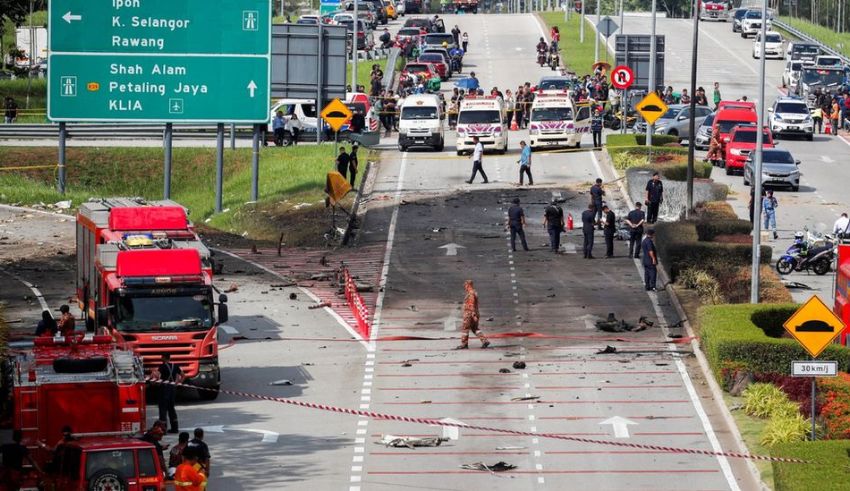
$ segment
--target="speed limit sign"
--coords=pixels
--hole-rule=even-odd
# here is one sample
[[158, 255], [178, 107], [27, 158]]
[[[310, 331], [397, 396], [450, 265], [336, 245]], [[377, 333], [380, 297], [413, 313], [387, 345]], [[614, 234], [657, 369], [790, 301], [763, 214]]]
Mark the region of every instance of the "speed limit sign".
[[628, 89], [634, 83], [634, 72], [627, 66], [620, 65], [614, 68], [611, 73], [611, 83], [613, 87], [622, 90]]

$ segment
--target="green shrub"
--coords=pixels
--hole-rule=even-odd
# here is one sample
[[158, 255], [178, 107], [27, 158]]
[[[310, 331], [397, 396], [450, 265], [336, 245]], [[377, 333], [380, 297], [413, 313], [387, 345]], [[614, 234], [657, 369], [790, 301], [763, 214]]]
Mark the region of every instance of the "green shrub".
[[[739, 218], [729, 203], [725, 200], [721, 200], [696, 203], [694, 213], [697, 220], [735, 220]], [[720, 185], [726, 188], [728, 193], [728, 186]]]
[[[663, 176], [667, 179], [675, 181], [687, 181], [687, 163], [683, 163], [661, 167], [660, 171]], [[713, 167], [710, 163], [702, 162], [695, 162], [694, 167], [694, 177], [698, 179], [706, 179], [710, 178]]]
[[755, 311], [751, 314], [750, 318], [754, 325], [759, 328], [768, 336], [774, 338], [779, 338], [786, 334], [783, 325], [787, 319], [789, 319], [797, 309], [797, 305], [778, 305], [771, 309], [763, 309]]
[[727, 220], [704, 220], [696, 222], [696, 230], [700, 241], [712, 241], [716, 237], [720, 235], [730, 235], [739, 234], [750, 235], [752, 228], [751, 222], [744, 220], [736, 219]]
[[[652, 138], [652, 146], [655, 147], [660, 146], [664, 146], [671, 143], [678, 143], [678, 137], [670, 135], [658, 135], [654, 134]], [[636, 144], [641, 146], [646, 145], [646, 134], [634, 134]]]
[[606, 136], [606, 144], [609, 148], [611, 147], [632, 146], [636, 146], [637, 142], [634, 134], [610, 134]]
[[[721, 370], [725, 363], [735, 363], [744, 366], [748, 371], [756, 373], [786, 373], [790, 370], [791, 362], [809, 358], [807, 352], [794, 339], [770, 337], [765, 333], [779, 334], [783, 320], [781, 312], [787, 313], [796, 309], [796, 305], [787, 304], [735, 305], [708, 306], [700, 308], [698, 315], [703, 348], [718, 381], [723, 381]], [[838, 361], [838, 369], [847, 372], [850, 368], [850, 349], [834, 344], [827, 347], [821, 356], [822, 359], [834, 360]], [[760, 313], [756, 318], [760, 321], [758, 326], [753, 320], [755, 313]], [[778, 311], [770, 314], [761, 312], [766, 311]]]
[[770, 383], [755, 383], [748, 386], [743, 393], [744, 409], [746, 413], [752, 416], [760, 418], [767, 418], [773, 416], [776, 408], [789, 401], [781, 389]]
[[770, 448], [780, 444], [784, 444], [798, 442], [805, 440], [810, 428], [810, 423], [798, 412], [792, 415], [783, 415], [774, 417], [768, 422], [763, 431], [761, 439], [761, 444], [766, 447]]
[[784, 444], [778, 444], [770, 449], [771, 456], [801, 459], [813, 461], [814, 465], [806, 464], [779, 462], [773, 462], [774, 480], [775, 491], [838, 491], [847, 489], [847, 470], [850, 465], [850, 440], [834, 440], [832, 441], [806, 441]]
[[707, 272], [697, 268], [687, 268], [682, 271], [678, 279], [685, 287], [695, 290], [704, 304], [711, 304], [715, 305], [725, 303], [725, 301], [720, 289], [717, 279]]

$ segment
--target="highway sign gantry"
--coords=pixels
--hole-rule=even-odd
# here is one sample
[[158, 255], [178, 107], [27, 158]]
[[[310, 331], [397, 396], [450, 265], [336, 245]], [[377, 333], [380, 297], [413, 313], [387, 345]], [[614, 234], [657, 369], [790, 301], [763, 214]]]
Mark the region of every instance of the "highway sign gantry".
[[611, 72], [611, 85], [617, 89], [624, 90], [629, 88], [634, 82], [634, 73], [628, 66], [622, 65], [614, 68]]
[[320, 113], [323, 120], [330, 126], [333, 131], [338, 132], [353, 115], [350, 109], [338, 99], [334, 99], [326, 105]]
[[793, 314], [782, 326], [815, 358], [837, 337], [844, 328], [844, 324], [823, 302], [818, 296], [814, 295]]
[[112, 0], [108, 2], [78, 2], [71, 0], [53, 0], [49, 4], [48, 118], [55, 121], [213, 122], [222, 123], [263, 123], [268, 121], [270, 96], [271, 0], [225, 1], [212, 8], [202, 0]]
[[653, 124], [668, 110], [668, 106], [660, 99], [656, 93], [650, 92], [634, 107], [641, 115], [648, 124]]

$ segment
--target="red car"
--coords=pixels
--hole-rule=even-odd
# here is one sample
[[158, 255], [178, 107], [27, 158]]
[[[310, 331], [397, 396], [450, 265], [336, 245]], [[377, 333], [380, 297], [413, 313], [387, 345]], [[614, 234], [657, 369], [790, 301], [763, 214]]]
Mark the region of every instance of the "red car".
[[719, 132], [722, 147], [721, 151], [725, 156], [725, 147], [729, 140], [732, 129], [736, 126], [742, 124], [754, 124], [757, 120], [757, 116], [755, 110], [736, 107], [727, 107], [716, 112], [712, 127], [712, 133]]
[[419, 56], [417, 62], [422, 63], [427, 63], [433, 65], [442, 81], [448, 80], [449, 76], [450, 76], [449, 67], [445, 62], [443, 57], [439, 54], [435, 53], [424, 53]]
[[417, 62], [412, 63], [408, 63], [403, 69], [399, 77], [400, 81], [403, 82], [407, 80], [411, 74], [415, 75], [418, 77], [424, 77], [425, 81], [434, 77], [438, 77], [439, 75], [435, 67], [431, 63]]
[[[725, 162], [726, 174], [730, 175], [734, 172], [740, 171], [743, 174], [747, 158], [756, 148], [757, 130], [755, 125], [748, 124], [735, 126], [731, 132], [729, 141], [726, 145]], [[774, 142], [771, 131], [766, 127], [763, 128], [763, 149], [774, 148]]]

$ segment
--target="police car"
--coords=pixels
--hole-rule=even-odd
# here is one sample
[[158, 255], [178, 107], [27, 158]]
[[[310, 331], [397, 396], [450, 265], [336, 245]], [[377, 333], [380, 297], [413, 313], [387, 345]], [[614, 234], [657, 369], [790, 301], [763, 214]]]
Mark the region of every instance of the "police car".
[[796, 97], [786, 96], [777, 99], [772, 107], [768, 109], [769, 113], [769, 126], [773, 134], [777, 137], [787, 135], [801, 135], [806, 137], [809, 141], [813, 141], [814, 125], [809, 109], [806, 104], [802, 99]]

